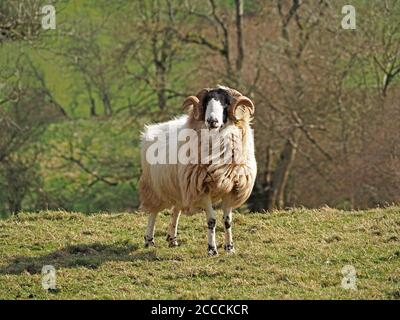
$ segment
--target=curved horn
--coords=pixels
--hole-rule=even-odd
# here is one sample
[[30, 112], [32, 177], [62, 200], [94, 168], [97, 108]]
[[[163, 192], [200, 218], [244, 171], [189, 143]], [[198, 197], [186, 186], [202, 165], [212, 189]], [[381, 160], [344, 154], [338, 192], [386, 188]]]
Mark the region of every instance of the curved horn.
[[235, 97], [243, 96], [243, 94], [236, 90], [226, 86], [220, 85], [217, 86], [217, 87], [226, 91], [232, 96]]
[[195, 106], [196, 105], [199, 103], [199, 99], [195, 96], [191, 96], [187, 97], [184, 101], [182, 105], [183, 109], [185, 109], [191, 105]]
[[209, 90], [210, 89], [206, 88], [202, 90], [195, 96], [190, 96], [185, 99], [183, 103], [183, 108], [185, 109], [191, 105], [193, 105], [193, 110], [194, 118], [197, 120], [201, 120], [203, 112], [203, 105], [202, 107], [204, 97], [205, 95]]
[[229, 111], [229, 115], [234, 121], [242, 119], [240, 117], [238, 118], [236, 114], [236, 111], [239, 106], [245, 106], [249, 112], [251, 117], [252, 116], [253, 116], [255, 111], [255, 107], [253, 102], [252, 101], [252, 100], [245, 96], [242, 96], [238, 97], [234, 97], [234, 99], [232, 103], [232, 105]]

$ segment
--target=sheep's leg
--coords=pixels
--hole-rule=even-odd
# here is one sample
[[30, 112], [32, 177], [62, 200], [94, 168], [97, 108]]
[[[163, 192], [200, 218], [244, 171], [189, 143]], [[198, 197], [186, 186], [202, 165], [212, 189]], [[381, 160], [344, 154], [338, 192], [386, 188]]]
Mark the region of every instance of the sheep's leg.
[[155, 245], [154, 238], [154, 234], [155, 224], [156, 218], [158, 214], [157, 212], [153, 213], [150, 213], [148, 220], [148, 222], [146, 232], [144, 237], [145, 243], [145, 247], [153, 246]]
[[224, 248], [227, 253], [234, 253], [234, 249], [232, 235], [232, 208], [224, 205], [223, 208], [223, 215], [225, 230], [225, 243]]
[[216, 214], [214, 210], [213, 209], [211, 199], [208, 199], [206, 208], [207, 214], [208, 235], [208, 255], [210, 256], [214, 256], [218, 254], [216, 244], [215, 234], [216, 226]]
[[177, 231], [178, 227], [179, 219], [181, 212], [179, 209], [175, 208], [173, 208], [173, 209], [169, 226], [168, 231], [167, 239], [166, 239], [169, 243], [169, 247], [174, 247], [178, 246], [177, 235]]

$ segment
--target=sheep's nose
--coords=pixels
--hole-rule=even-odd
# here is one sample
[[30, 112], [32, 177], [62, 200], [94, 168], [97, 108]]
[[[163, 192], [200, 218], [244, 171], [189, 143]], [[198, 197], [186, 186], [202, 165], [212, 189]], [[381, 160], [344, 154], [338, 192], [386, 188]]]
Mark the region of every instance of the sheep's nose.
[[214, 118], [211, 118], [211, 117], [207, 119], [207, 123], [208, 123], [210, 128], [217, 128], [218, 126], [218, 120]]

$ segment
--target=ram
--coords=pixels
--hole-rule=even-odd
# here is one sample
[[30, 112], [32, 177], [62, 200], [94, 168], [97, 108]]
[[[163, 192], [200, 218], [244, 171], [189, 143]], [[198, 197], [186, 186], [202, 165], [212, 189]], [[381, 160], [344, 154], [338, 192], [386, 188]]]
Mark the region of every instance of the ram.
[[[257, 170], [254, 148], [254, 141], [251, 123], [255, 108], [251, 100], [237, 91], [228, 87], [218, 86], [219, 87], [202, 89], [196, 96], [188, 96], [183, 103], [183, 107], [189, 114], [167, 122], [147, 126], [141, 136], [141, 157], [142, 173], [139, 184], [139, 191], [142, 210], [149, 213], [148, 223], [144, 239], [146, 247], [154, 244], [154, 233], [156, 217], [161, 210], [173, 208], [169, 226], [167, 240], [170, 246], [178, 246], [177, 233], [178, 223], [181, 212], [188, 214], [205, 209], [207, 215], [208, 237], [208, 256], [218, 255], [215, 237], [216, 221], [215, 205], [222, 205], [225, 233], [225, 251], [229, 253], [234, 252], [232, 236], [232, 210], [241, 206], [249, 197], [253, 188]], [[166, 157], [160, 157], [163, 152]]]

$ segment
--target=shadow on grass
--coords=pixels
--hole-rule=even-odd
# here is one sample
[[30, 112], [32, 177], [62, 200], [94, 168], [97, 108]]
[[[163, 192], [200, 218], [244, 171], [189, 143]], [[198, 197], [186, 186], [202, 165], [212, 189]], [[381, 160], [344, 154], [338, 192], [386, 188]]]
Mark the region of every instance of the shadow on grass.
[[33, 257], [17, 256], [7, 265], [0, 267], [0, 274], [19, 274], [26, 272], [33, 274], [41, 273], [41, 270], [44, 265], [51, 265], [56, 268], [65, 268], [84, 267], [92, 269], [96, 269], [102, 264], [109, 261], [138, 261], [136, 260], [157, 261], [161, 260], [156, 255], [154, 251], [140, 252], [136, 252], [139, 247], [129, 244], [106, 244], [92, 243], [94, 244], [81, 244], [68, 246], [44, 256]]

